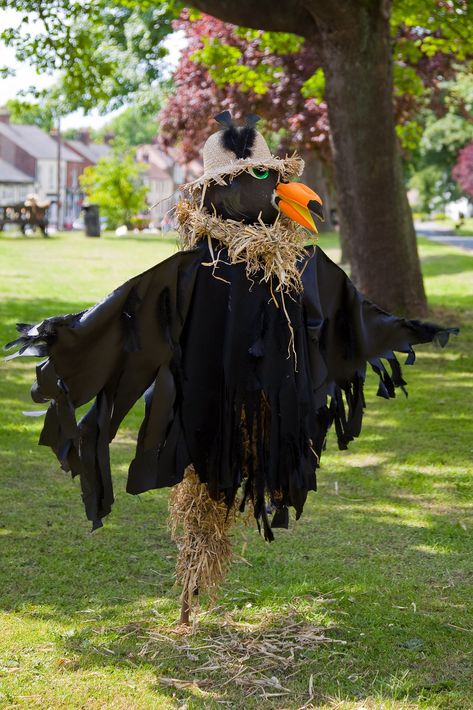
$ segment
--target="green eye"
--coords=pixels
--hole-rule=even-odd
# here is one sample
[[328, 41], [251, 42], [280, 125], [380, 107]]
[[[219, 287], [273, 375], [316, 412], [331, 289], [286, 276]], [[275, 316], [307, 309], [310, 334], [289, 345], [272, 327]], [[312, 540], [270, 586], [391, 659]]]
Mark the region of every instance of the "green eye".
[[251, 168], [249, 168], [249, 171], [252, 176], [260, 180], [265, 179], [269, 176], [269, 169]]

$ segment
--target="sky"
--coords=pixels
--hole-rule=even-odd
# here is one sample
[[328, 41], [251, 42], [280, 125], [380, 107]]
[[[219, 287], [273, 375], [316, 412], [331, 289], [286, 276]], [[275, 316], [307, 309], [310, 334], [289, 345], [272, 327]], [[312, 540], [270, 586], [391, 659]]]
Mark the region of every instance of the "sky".
[[[26, 63], [21, 63], [16, 60], [14, 50], [0, 44], [0, 65], [10, 67], [15, 70], [15, 76], [4, 79], [0, 77], [0, 107], [9, 99], [15, 98], [21, 89], [32, 85], [39, 89], [46, 88], [54, 84], [58, 77], [58, 73], [51, 75], [46, 74], [38, 75], [34, 66]], [[61, 119], [61, 129], [88, 127], [97, 129], [107, 123], [115, 116], [119, 114], [123, 108], [103, 116], [94, 110], [86, 116], [82, 111], [77, 111]], [[170, 52], [167, 59], [171, 67], [177, 63], [182, 45], [182, 40], [177, 42], [175, 34], [164, 43]], [[3, 28], [14, 26], [21, 16], [17, 12], [10, 10], [0, 10], [0, 32]]]
[[[27, 87], [33, 85], [40, 89], [46, 88], [52, 85], [57, 80], [57, 75], [38, 75], [33, 66], [24, 63], [20, 63], [15, 59], [14, 52], [8, 48], [2, 47], [0, 51], [1, 64], [6, 65], [15, 69], [15, 76], [4, 79], [0, 78], [0, 105], [2, 105], [9, 99], [16, 98], [19, 88]], [[97, 112], [93, 112], [84, 117], [83, 111], [77, 111], [61, 119], [61, 129], [86, 127], [99, 128], [120, 112], [120, 110], [101, 116]]]

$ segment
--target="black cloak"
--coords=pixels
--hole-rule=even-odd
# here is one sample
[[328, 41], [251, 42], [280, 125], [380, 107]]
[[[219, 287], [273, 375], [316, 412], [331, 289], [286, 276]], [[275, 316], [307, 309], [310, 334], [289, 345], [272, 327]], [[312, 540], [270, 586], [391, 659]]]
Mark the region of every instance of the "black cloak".
[[[210, 495], [231, 505], [241, 485], [244, 503], [249, 496], [267, 539], [273, 539], [271, 527], [287, 527], [289, 505], [300, 516], [309, 490], [316, 490], [316, 471], [329, 427], [334, 424], [340, 449], [360, 434], [364, 406], [363, 387], [368, 362], [379, 376], [378, 396], [394, 398], [396, 387], [406, 386], [394, 350], [407, 354], [406, 365], [414, 362], [413, 344], [435, 341], [444, 346], [454, 329], [392, 316], [363, 298], [343, 271], [318, 248], [307, 247], [305, 258], [299, 264], [304, 288], [302, 293], [283, 296], [268, 283], [248, 280], [244, 264], [227, 264], [225, 251], [221, 249], [218, 267], [213, 269], [207, 241], [195, 249], [180, 252], [123, 284], [99, 303], [78, 314], [49, 318], [34, 326], [18, 325], [21, 336], [7, 347], [19, 346], [19, 355], [48, 357], [37, 366], [32, 395], [34, 402], [50, 401], [39, 443], [52, 447], [64, 470], [80, 476], [85, 511], [95, 530], [114, 502], [108, 447], [126, 414], [143, 394], [145, 401], [145, 415], [139, 431], [135, 458], [129, 468], [127, 492], [135, 494], [181, 482], [186, 467], [192, 463], [202, 482], [207, 482]], [[83, 418], [76, 424], [75, 409], [95, 399]], [[270, 524], [268, 513], [275, 512]]]

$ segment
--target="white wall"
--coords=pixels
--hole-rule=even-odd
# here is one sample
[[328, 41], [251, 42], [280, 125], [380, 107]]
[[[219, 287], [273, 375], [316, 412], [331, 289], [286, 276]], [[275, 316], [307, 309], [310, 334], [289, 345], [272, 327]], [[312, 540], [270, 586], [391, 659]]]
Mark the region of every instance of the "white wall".
[[160, 221], [173, 203], [172, 199], [166, 199], [171, 197], [174, 188], [172, 179], [162, 180], [150, 179], [145, 177], [145, 183], [148, 187], [147, 202], [150, 207], [158, 202], [160, 203], [151, 209], [150, 214], [151, 220], [155, 222]]
[[24, 201], [27, 195], [33, 192], [34, 186], [33, 182], [31, 183], [0, 183], [0, 205], [8, 205]]
[[[57, 161], [55, 160], [41, 159], [37, 161], [37, 174], [36, 178], [37, 186], [37, 192], [42, 199], [53, 198], [57, 195]], [[66, 161], [61, 161], [61, 187], [62, 199], [64, 202], [66, 172]]]
[[173, 177], [176, 184], [180, 184], [183, 183], [184, 179], [184, 168], [180, 164], [176, 162], [173, 167]]

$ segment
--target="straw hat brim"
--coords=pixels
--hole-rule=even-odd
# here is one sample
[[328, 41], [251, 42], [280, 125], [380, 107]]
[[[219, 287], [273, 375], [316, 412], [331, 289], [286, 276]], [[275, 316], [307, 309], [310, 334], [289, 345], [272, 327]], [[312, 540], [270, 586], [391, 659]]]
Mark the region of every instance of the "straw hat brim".
[[250, 168], [267, 168], [277, 170], [283, 179], [287, 179], [300, 176], [304, 168], [304, 160], [295, 154], [284, 158], [279, 158], [274, 156], [269, 159], [261, 160], [257, 160], [249, 158], [235, 160], [225, 165], [220, 166], [216, 169], [206, 171], [202, 176], [182, 187], [193, 190], [203, 186], [212, 181], [223, 186], [227, 184], [225, 178], [229, 176], [234, 177]]

